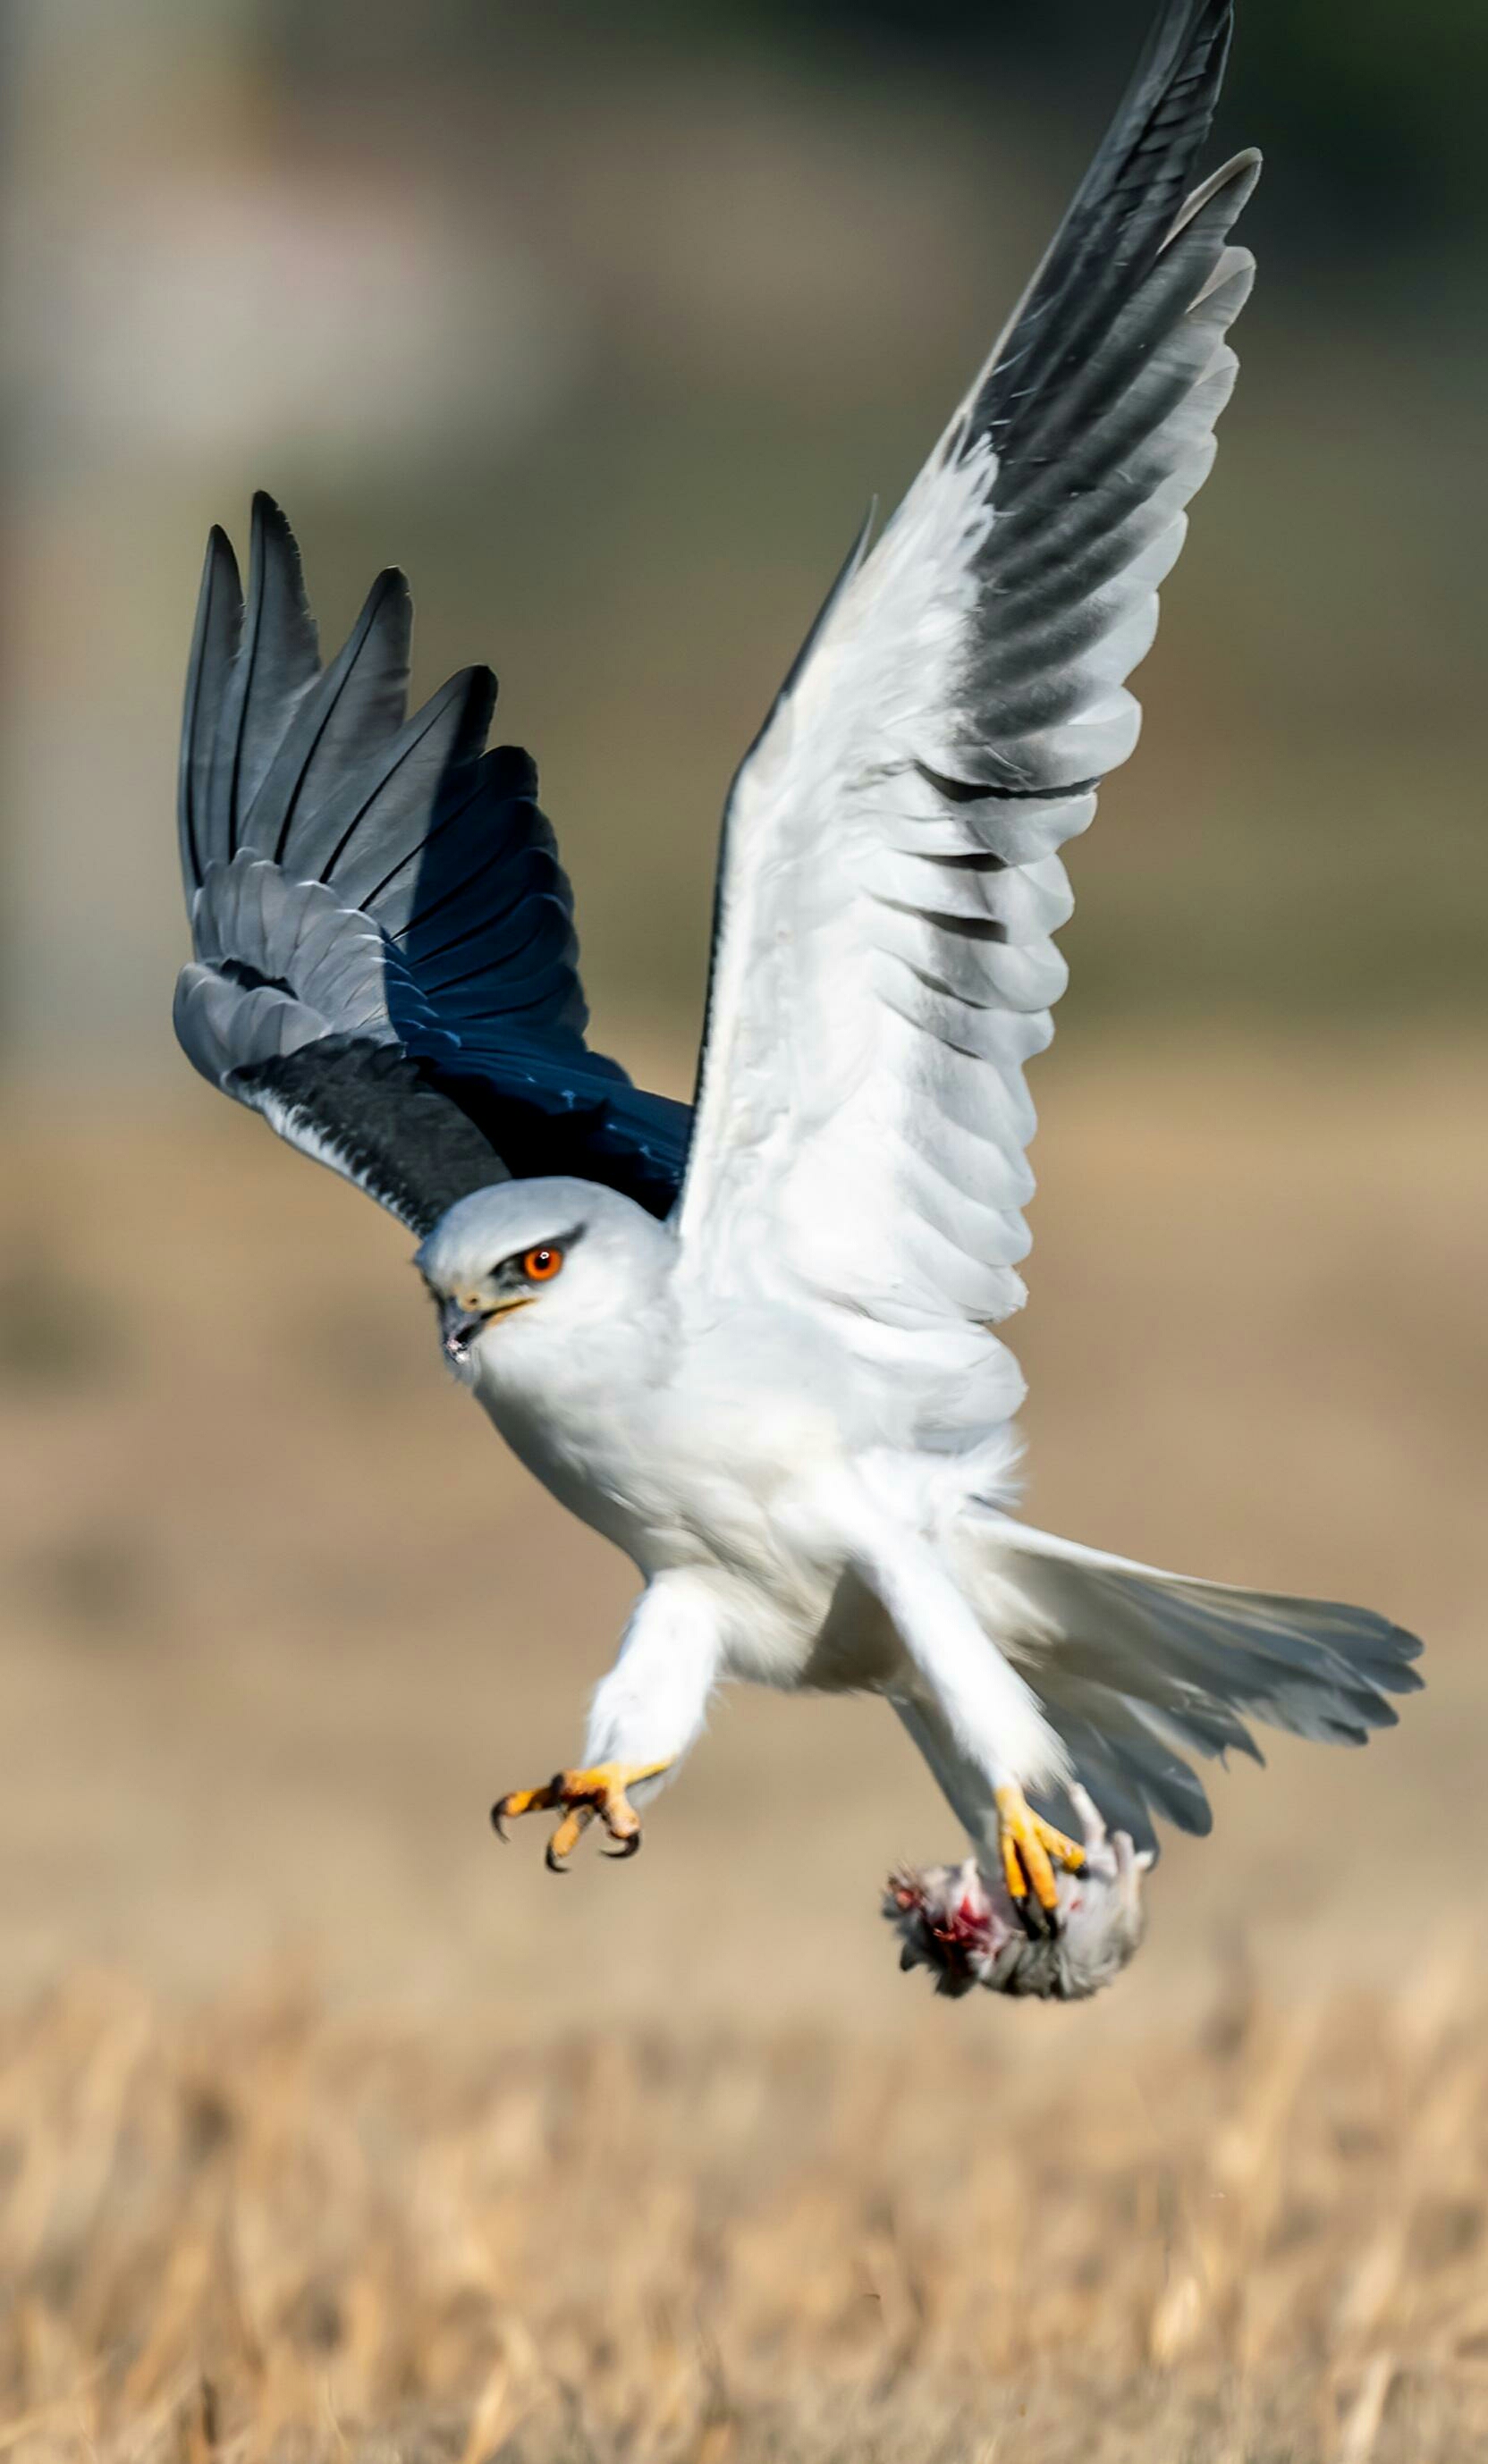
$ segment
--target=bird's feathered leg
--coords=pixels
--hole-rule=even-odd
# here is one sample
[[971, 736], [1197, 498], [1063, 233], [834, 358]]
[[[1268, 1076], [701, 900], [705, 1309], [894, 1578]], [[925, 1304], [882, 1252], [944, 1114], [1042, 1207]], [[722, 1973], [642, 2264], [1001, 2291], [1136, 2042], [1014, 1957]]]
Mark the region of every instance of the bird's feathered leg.
[[642, 1840], [636, 1798], [643, 1804], [677, 1768], [702, 1730], [709, 1700], [720, 1673], [724, 1636], [718, 1604], [709, 1585], [691, 1572], [666, 1572], [652, 1580], [631, 1615], [615, 1663], [597, 1688], [590, 1708], [582, 1765], [560, 1771], [541, 1788], [508, 1793], [492, 1809], [493, 1824], [503, 1838], [505, 1819], [532, 1811], [563, 1810], [546, 1853], [548, 1869], [557, 1871], [597, 1814], [624, 1858], [635, 1854]]
[[1077, 1869], [1084, 1858], [1080, 1846], [1033, 1812], [1024, 1792], [1067, 1777], [1065, 1749], [1031, 1689], [1005, 1659], [922, 1532], [883, 1513], [881, 1499], [864, 1489], [856, 1499], [837, 1501], [838, 1513], [847, 1522], [855, 1570], [889, 1615], [923, 1693], [944, 1727], [947, 1753], [986, 1776], [995, 1812], [995, 1844], [1010, 1893], [1022, 1914], [1048, 1931], [1056, 1928], [1058, 1896], [1054, 1868]]

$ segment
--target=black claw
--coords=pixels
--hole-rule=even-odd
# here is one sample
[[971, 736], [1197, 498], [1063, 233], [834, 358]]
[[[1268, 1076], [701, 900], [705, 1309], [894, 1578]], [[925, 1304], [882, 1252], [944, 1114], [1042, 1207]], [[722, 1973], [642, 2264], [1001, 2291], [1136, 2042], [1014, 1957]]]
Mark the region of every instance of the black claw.
[[612, 1861], [623, 1861], [632, 1858], [639, 1852], [642, 1844], [642, 1834], [638, 1829], [621, 1844], [602, 1852], [607, 1859]]
[[1032, 1941], [1042, 1942], [1057, 1939], [1061, 1928], [1057, 1910], [1046, 1909], [1030, 1886], [1013, 1903], [1025, 1932]]
[[561, 1876], [568, 1874], [569, 1869], [566, 1862], [555, 1854], [551, 1839], [544, 1850], [544, 1861], [546, 1868], [550, 1873]]
[[491, 1807], [490, 1818], [492, 1826], [498, 1837], [504, 1843], [509, 1844], [509, 1836], [504, 1826], [506, 1800], [503, 1796]]

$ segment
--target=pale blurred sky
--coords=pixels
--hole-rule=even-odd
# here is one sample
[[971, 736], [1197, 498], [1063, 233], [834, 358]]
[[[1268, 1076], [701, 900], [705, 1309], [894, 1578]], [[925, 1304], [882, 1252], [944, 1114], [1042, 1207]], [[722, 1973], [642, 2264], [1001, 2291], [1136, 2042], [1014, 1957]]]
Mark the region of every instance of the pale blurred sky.
[[[578, 888], [588, 959], [602, 1003], [686, 1023], [700, 992], [716, 818], [728, 777], [869, 496], [900, 488], [1019, 289], [1143, 31], [1144, 10], [1125, 7], [1066, 92], [1012, 10], [991, 8], [974, 60], [949, 41], [885, 50], [890, 9], [817, 9], [797, 49], [770, 22], [645, 10], [627, 32], [582, 11], [280, 10], [250, 0], [19, 0], [13, 12], [4, 201], [7, 645], [3, 690], [4, 1018], [11, 1058], [24, 1069], [169, 1071], [168, 999], [183, 939], [171, 819], [177, 708], [202, 539], [212, 517], [240, 530], [255, 484], [288, 499], [330, 640], [380, 562], [406, 562], [420, 608], [419, 678], [486, 656], [503, 677], [500, 732], [531, 741]], [[1446, 264], [1431, 204], [1400, 171], [1397, 241], [1376, 283], [1339, 252], [1358, 148], [1307, 137], [1300, 77], [1333, 75], [1364, 143], [1383, 107], [1326, 4], [1314, 0], [1291, 60], [1271, 19], [1240, 36], [1247, 109], [1279, 131], [1287, 209], [1241, 334], [1243, 382], [1145, 680], [1148, 737], [1076, 859], [1075, 1001], [1152, 1023], [1215, 1009], [1252, 1022], [1481, 1013], [1487, 877], [1480, 782], [1482, 321]], [[1435, 89], [1398, 87], [1402, 139]], [[1450, 45], [1440, 60], [1442, 143], [1452, 133]], [[1296, 156], [1314, 155], [1315, 211]], [[1093, 22], [1068, 8], [1070, 44]]]

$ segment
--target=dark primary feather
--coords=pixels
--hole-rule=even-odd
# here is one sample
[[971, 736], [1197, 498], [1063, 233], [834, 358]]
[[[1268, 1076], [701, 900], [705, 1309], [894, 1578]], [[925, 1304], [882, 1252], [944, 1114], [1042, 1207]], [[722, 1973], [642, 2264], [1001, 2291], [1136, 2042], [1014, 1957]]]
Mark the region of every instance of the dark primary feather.
[[465, 670], [406, 718], [411, 606], [402, 575], [380, 575], [342, 651], [322, 672], [297, 545], [278, 506], [255, 498], [246, 603], [232, 549], [220, 530], [209, 541], [187, 688], [180, 780], [180, 841], [195, 954], [177, 989], [176, 1031], [195, 1067], [304, 1150], [357, 1181], [422, 1235], [457, 1197], [512, 1174], [574, 1173], [624, 1190], [659, 1216], [673, 1203], [687, 1138], [687, 1108], [636, 1089], [617, 1065], [588, 1049], [569, 889], [525, 753], [484, 745], [498, 689], [487, 669]]
[[1179, 0], [1164, 9], [1151, 31], [1144, 55], [971, 405], [962, 447], [989, 429], [1001, 452], [1031, 442], [1058, 394], [1060, 380], [1083, 364], [1120, 309], [1140, 286], [1178, 223], [1220, 93], [1233, 33], [1233, 0]]
[[[1250, 259], [1226, 248], [1231, 229], [1258, 177], [1258, 155], [1240, 154], [1190, 197], [1188, 189], [1211, 123], [1233, 33], [1233, 0], [1171, 0], [1154, 27], [1145, 56], [1053, 242], [944, 450], [957, 461], [988, 445], [996, 456], [992, 525], [982, 557], [982, 599], [963, 674], [965, 792], [981, 790], [989, 842], [1016, 858], [1012, 826], [1003, 848], [996, 807], [1033, 799], [1081, 797], [1098, 782], [1070, 762], [1057, 732], [1089, 692], [1083, 662], [1121, 623], [1125, 604], [1114, 584], [1174, 519], [1175, 420], [1191, 421], [1198, 437], [1213, 420], [1203, 379], [1215, 341], [1250, 287]], [[1222, 404], [1230, 374], [1218, 371], [1206, 382]], [[1209, 316], [1189, 313], [1207, 297]]]

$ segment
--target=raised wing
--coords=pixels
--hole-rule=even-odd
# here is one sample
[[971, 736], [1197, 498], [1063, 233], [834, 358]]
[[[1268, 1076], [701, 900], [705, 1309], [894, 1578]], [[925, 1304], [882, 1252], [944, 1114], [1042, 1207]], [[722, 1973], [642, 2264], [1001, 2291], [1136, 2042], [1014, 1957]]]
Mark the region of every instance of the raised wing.
[[700, 1099], [679, 1221], [686, 1273], [712, 1295], [789, 1297], [880, 1374], [880, 1394], [923, 1442], [988, 1426], [1017, 1405], [1022, 1379], [990, 1326], [1022, 1303], [1032, 1111], [1023, 1065], [1048, 1042], [1066, 970], [1051, 939], [1072, 907], [1058, 847], [1091, 822], [1099, 779], [1133, 750], [1140, 714], [1123, 682], [1152, 642], [1159, 583], [1175, 561], [1236, 366], [1224, 336], [1250, 289], [1253, 262], [1227, 235], [1258, 173], [1255, 155], [1239, 157], [1184, 203], [1221, 81], [1233, 19], [1230, 0], [1169, 0], [1138, 76], [1031, 288], [944, 438], [871, 554], [860, 541], [733, 787], [725, 819], [714, 965]]
[[176, 1033], [195, 1067], [305, 1152], [359, 1183], [422, 1236], [456, 1198], [511, 1175], [571, 1174], [611, 1184], [664, 1216], [678, 1187], [689, 1117], [686, 1107], [636, 1090], [618, 1065], [588, 1049], [569, 890], [525, 752], [483, 746], [498, 690], [489, 670], [466, 670], [405, 720], [411, 605], [401, 574], [379, 576], [342, 652], [322, 673], [294, 539], [277, 505], [255, 498], [247, 604], [228, 539], [213, 530], [208, 550], [187, 690], [179, 801], [181, 852], [195, 954], [177, 984]]

